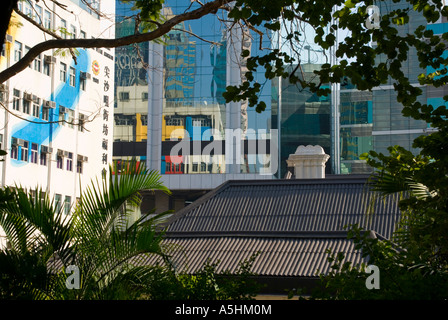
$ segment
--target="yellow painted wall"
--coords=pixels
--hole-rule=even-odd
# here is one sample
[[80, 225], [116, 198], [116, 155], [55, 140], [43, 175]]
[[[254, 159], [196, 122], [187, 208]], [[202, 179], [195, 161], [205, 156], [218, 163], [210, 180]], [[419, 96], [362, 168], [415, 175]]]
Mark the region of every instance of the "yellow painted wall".
[[142, 125], [141, 116], [141, 114], [137, 113], [136, 116], [136, 142], [140, 142], [147, 139], [147, 126]]
[[174, 130], [179, 129], [178, 132], [177, 137], [175, 138], [182, 139], [184, 138], [184, 126], [168, 126], [166, 125], [166, 121], [163, 117], [162, 124], [162, 141], [166, 141], [170, 139], [171, 139], [171, 134]]
[[15, 39], [20, 31], [20, 25], [21, 17], [20, 17], [13, 12], [10, 23], [7, 33], [13, 37], [13, 41], [11, 42], [5, 42], [5, 48], [6, 56], [4, 57], [0, 55], [0, 69], [3, 70], [7, 68], [7, 57], [10, 56], [10, 57], [11, 64], [14, 58], [13, 56], [14, 52], [13, 50], [13, 46]]

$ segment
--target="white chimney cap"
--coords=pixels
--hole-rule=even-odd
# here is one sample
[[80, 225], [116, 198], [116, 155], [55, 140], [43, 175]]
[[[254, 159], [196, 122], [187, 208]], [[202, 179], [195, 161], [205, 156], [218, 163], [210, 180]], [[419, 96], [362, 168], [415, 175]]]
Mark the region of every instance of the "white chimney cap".
[[295, 154], [290, 154], [289, 158], [286, 161], [289, 167], [294, 167], [294, 174], [296, 179], [314, 179], [325, 178], [325, 164], [328, 160], [330, 156], [325, 154], [324, 150], [321, 146], [317, 145], [314, 146], [310, 145], [305, 146], [301, 144], [296, 150]]
[[295, 154], [298, 155], [308, 155], [312, 154], [314, 155], [321, 154], [325, 154], [324, 150], [321, 146], [317, 145], [313, 146], [314, 145], [310, 145], [304, 146], [305, 145], [301, 145], [296, 149]]

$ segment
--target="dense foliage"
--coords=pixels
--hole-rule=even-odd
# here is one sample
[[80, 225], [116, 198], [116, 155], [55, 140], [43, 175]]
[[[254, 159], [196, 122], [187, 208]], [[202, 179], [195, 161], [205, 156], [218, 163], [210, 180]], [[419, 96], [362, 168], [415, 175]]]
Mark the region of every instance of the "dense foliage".
[[[251, 56], [248, 50], [242, 52], [248, 70], [241, 85], [229, 86], [224, 96], [227, 102], [245, 100], [260, 113], [267, 107], [258, 97], [262, 84], [256, 82], [254, 72], [263, 70], [267, 80], [281, 77], [319, 94], [328, 94], [330, 89], [321, 84], [339, 83], [348, 77], [358, 90], [369, 90], [380, 85], [391, 84], [396, 91], [397, 101], [403, 105], [403, 116], [424, 121], [435, 131], [415, 139], [414, 146], [421, 151], [417, 156], [399, 146], [391, 146], [388, 155], [371, 152], [363, 157], [376, 170], [374, 185], [380, 194], [402, 193], [401, 208], [404, 217], [392, 241], [381, 241], [363, 237], [357, 228], [353, 227], [354, 240], [372, 264], [377, 265], [381, 271], [381, 289], [368, 291], [365, 286], [366, 275], [362, 268], [344, 263], [340, 255], [331, 256], [335, 272], [323, 277], [324, 287], [331, 289], [319, 296], [327, 298], [350, 299], [359, 298], [447, 298], [448, 226], [448, 124], [447, 95], [441, 105], [432, 105], [419, 99], [424, 85], [442, 88], [448, 82], [446, 47], [447, 33], [436, 34], [424, 25], [410, 25], [410, 16], [416, 13], [423, 16], [428, 23], [434, 23], [442, 17], [448, 17], [448, 9], [442, 0], [391, 0], [404, 5], [390, 10], [389, 1], [329, 0], [235, 0], [230, 7], [227, 1], [220, 1], [219, 8], [228, 11], [228, 18], [251, 29], [266, 28], [274, 34], [280, 35], [289, 50], [273, 49], [261, 56]], [[142, 226], [146, 233], [140, 234], [140, 225], [132, 227], [129, 233], [113, 233], [104, 238], [94, 238], [103, 235], [101, 227], [110, 226], [112, 211], [106, 208], [119, 208], [125, 200], [101, 205], [99, 212], [108, 217], [99, 224], [70, 223], [65, 225], [61, 216], [41, 215], [46, 219], [39, 219], [29, 211], [30, 203], [26, 193], [12, 193], [13, 201], [2, 200], [3, 212], [15, 212], [18, 220], [11, 224], [14, 253], [8, 251], [4, 266], [16, 266], [22, 269], [32, 263], [38, 271], [56, 251], [61, 259], [73, 259], [72, 250], [78, 246], [81, 253], [96, 249], [95, 245], [117, 243], [130, 239], [137, 252], [144, 250], [160, 253], [160, 249], [153, 230]], [[305, 24], [311, 26], [316, 34], [314, 42], [326, 50], [332, 49], [338, 59], [335, 63], [328, 61], [315, 73], [319, 80], [307, 83], [301, 75], [300, 43], [303, 35], [300, 28], [290, 28]], [[160, 15], [161, 1], [133, 1], [147, 30], [156, 30], [164, 19]], [[108, 268], [108, 264], [91, 265], [85, 260], [89, 276], [84, 279], [83, 287], [101, 289], [106, 297], [106, 288], [118, 277], [95, 273]], [[382, 9], [379, 28], [366, 28], [366, 22], [369, 18], [368, 6], [374, 4]], [[412, 54], [416, 54], [418, 64], [411, 66], [423, 70], [417, 79], [409, 79], [404, 66]], [[72, 239], [72, 230], [77, 228], [94, 233], [92, 248], [78, 236]], [[27, 239], [36, 229], [45, 236], [37, 238], [39, 257], [36, 261]], [[124, 253], [128, 248], [108, 246], [100, 260], [106, 263], [111, 252]], [[339, 44], [335, 33], [339, 29], [347, 30], [347, 35]], [[12, 280], [19, 284], [28, 281], [25, 273]], [[53, 212], [46, 200], [40, 212]], [[42, 290], [42, 283], [32, 281], [35, 290]], [[2, 223], [15, 216], [2, 214]], [[79, 297], [99, 297], [98, 293], [88, 296], [86, 291]], [[141, 247], [140, 237], [146, 237], [145, 247]], [[209, 15], [215, 13], [218, 6], [210, 7]], [[10, 196], [10, 191], [4, 189], [2, 198]], [[76, 40], [67, 40], [64, 45], [76, 44]], [[103, 45], [114, 47], [110, 42], [96, 42]], [[17, 253], [25, 259], [17, 263]], [[57, 229], [48, 228], [49, 223], [57, 225]], [[23, 69], [35, 58], [23, 63]], [[411, 27], [403, 33], [403, 27]], [[4, 80], [11, 76], [5, 73]], [[102, 201], [108, 197], [97, 197]], [[139, 41], [149, 41], [142, 37]]]
[[[62, 207], [50, 200], [46, 194], [39, 192], [35, 195], [20, 187], [0, 189], [0, 227], [5, 231], [8, 246], [0, 250], [0, 299], [64, 299], [103, 300], [156, 299], [252, 299], [259, 289], [250, 270], [253, 260], [243, 261], [235, 274], [215, 272], [217, 264], [206, 263], [195, 275], [176, 272], [169, 262], [169, 255], [165, 253], [162, 241], [164, 232], [156, 227], [169, 212], [155, 215], [143, 214], [141, 218], [131, 220], [134, 209], [141, 204], [141, 190], [158, 190], [169, 192], [160, 182], [160, 174], [145, 169], [143, 165], [132, 162], [119, 174], [101, 178], [84, 191], [72, 214], [67, 215]], [[162, 266], [138, 263], [144, 255], [161, 257]]]

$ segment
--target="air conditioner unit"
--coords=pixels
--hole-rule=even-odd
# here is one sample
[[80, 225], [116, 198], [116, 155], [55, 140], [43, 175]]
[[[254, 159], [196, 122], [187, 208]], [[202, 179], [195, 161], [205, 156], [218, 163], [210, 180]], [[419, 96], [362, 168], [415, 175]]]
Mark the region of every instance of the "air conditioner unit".
[[28, 93], [24, 92], [26, 93], [23, 93], [23, 98], [28, 101], [32, 101], [33, 99], [33, 98], [32, 94]]
[[60, 106], [59, 109], [59, 113], [67, 113], [67, 108], [66, 108], [62, 106]]
[[43, 145], [41, 147], [41, 153], [45, 153], [50, 154], [53, 152], [53, 148]]
[[8, 97], [8, 93], [6, 92], [5, 92], [0, 91], [0, 102], [6, 103], [8, 100], [7, 95]]
[[44, 105], [46, 108], [50, 108], [54, 109], [56, 106], [55, 102], [53, 101], [45, 101]]
[[68, 151], [64, 151], [63, 154], [64, 157], [68, 157], [69, 156], [69, 152]]
[[6, 34], [5, 38], [5, 42], [12, 43], [13, 41], [13, 37], [11, 36], [12, 35]]
[[11, 138], [11, 143], [13, 146], [17, 146], [18, 144], [18, 139], [14, 137]]
[[82, 162], [86, 162], [88, 161], [88, 157], [86, 156], [78, 155], [77, 158], [77, 160]]
[[17, 145], [20, 146], [24, 146], [25, 142], [25, 140], [21, 139], [17, 139]]
[[58, 149], [57, 154], [57, 156], [63, 157], [64, 155], [64, 150]]
[[7, 85], [5, 84], [0, 84], [0, 90], [1, 92], [5, 92], [9, 91], [9, 89]]
[[80, 72], [80, 78], [83, 79], [91, 79], [91, 74], [87, 72]]
[[47, 55], [45, 55], [44, 58], [44, 62], [47, 64], [52, 64], [56, 63], [56, 57], [51, 56]]
[[40, 102], [40, 98], [35, 95], [32, 95], [32, 101], [37, 104], [41, 103]]

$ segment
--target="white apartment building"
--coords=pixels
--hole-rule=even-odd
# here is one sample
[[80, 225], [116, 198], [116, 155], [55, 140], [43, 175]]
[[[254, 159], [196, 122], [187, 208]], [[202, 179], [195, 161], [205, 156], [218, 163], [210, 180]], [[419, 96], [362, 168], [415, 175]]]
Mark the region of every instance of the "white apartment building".
[[[0, 164], [0, 186], [19, 186], [32, 190], [38, 187], [55, 199], [68, 213], [79, 197], [82, 189], [94, 179], [99, 178], [104, 170], [108, 170], [112, 159], [114, 78], [114, 49], [94, 49], [75, 48], [76, 64], [69, 50], [51, 50], [44, 52], [25, 70], [1, 84], [0, 133], [1, 148], [8, 153]], [[90, 1], [91, 6], [100, 10], [106, 17], [101, 17], [79, 0], [58, 0], [66, 9], [51, 2], [19, 1], [19, 10], [32, 19], [35, 23], [53, 31], [65, 38], [113, 38], [115, 33], [114, 22], [115, 0]], [[10, 27], [0, 58], [0, 70], [4, 70], [22, 58], [29, 49], [39, 43], [53, 38], [25, 19], [14, 12], [13, 22]]]

